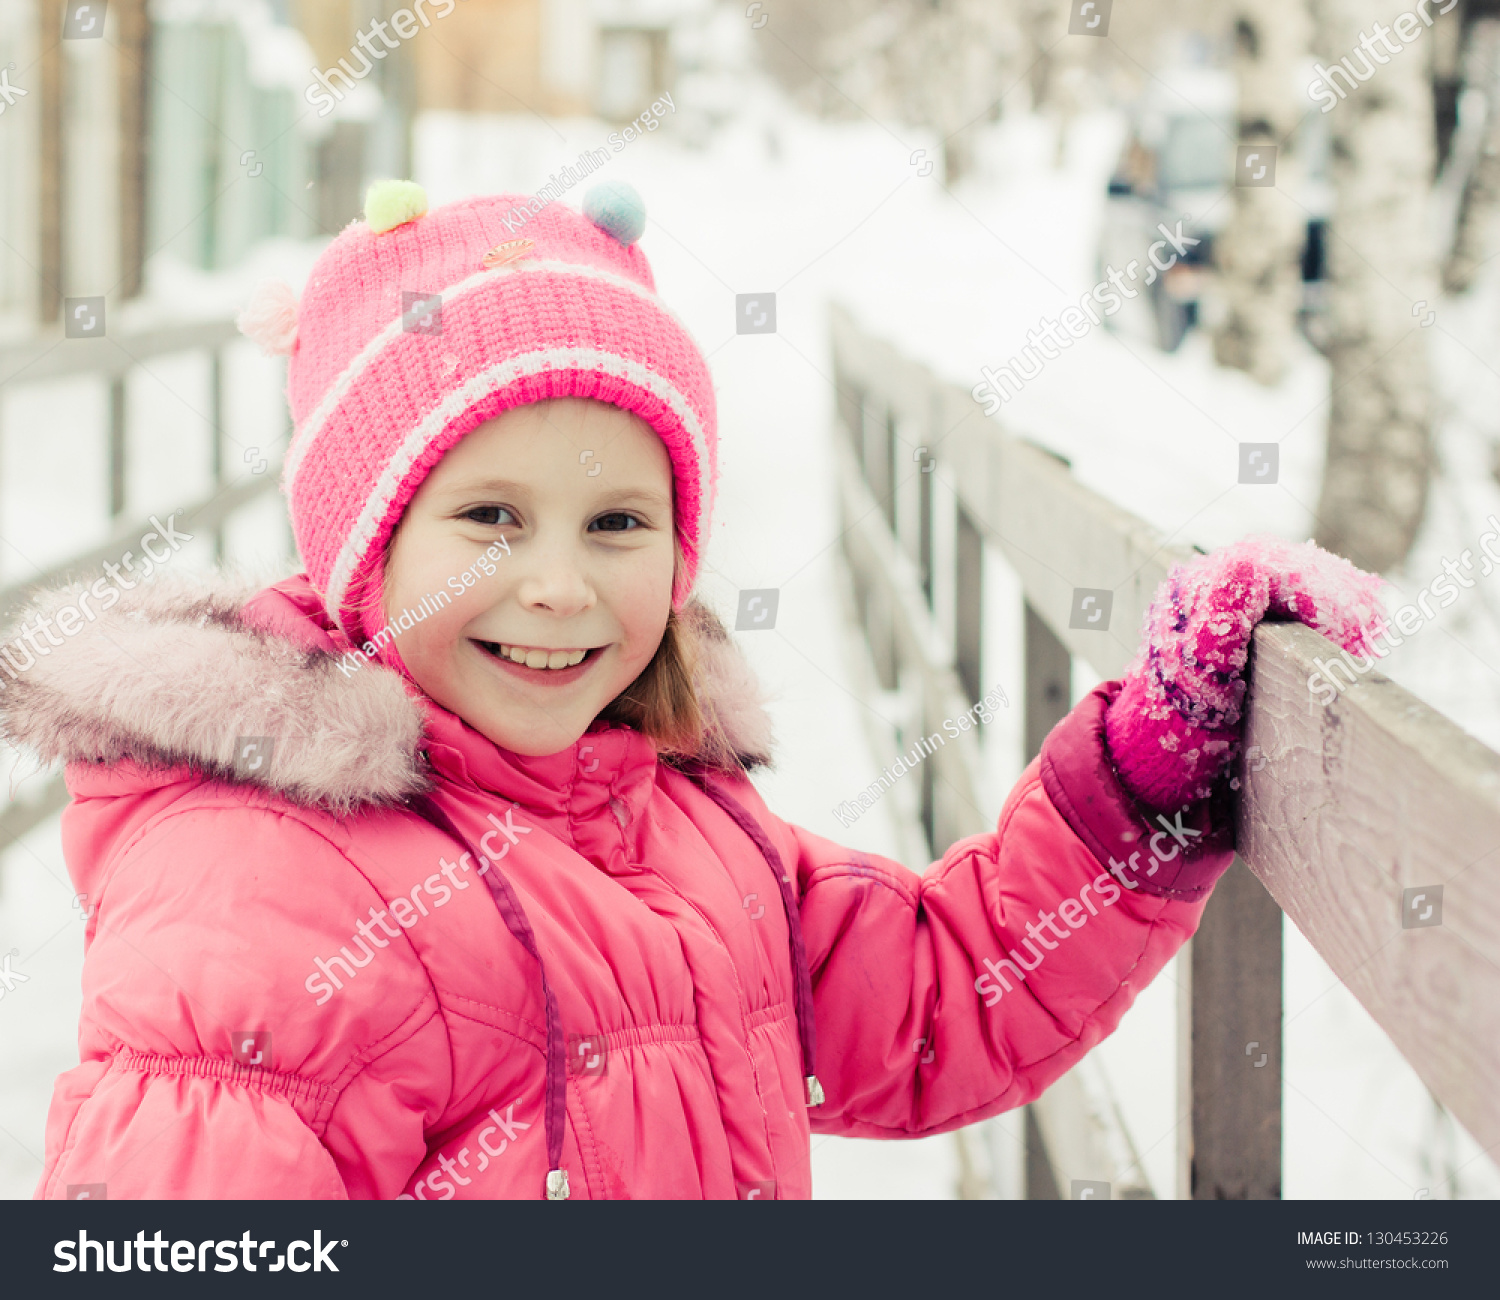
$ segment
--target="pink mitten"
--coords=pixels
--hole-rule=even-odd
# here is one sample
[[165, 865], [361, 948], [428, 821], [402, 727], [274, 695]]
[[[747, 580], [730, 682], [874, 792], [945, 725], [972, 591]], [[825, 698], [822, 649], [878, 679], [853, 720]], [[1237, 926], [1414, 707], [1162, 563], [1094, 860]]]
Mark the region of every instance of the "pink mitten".
[[1253, 629], [1264, 618], [1301, 621], [1355, 654], [1373, 651], [1368, 638], [1385, 628], [1379, 596], [1383, 580], [1308, 542], [1297, 544], [1258, 535], [1174, 567], [1158, 589], [1146, 614], [1141, 649], [1125, 674], [1124, 687], [1106, 712], [1106, 736], [1111, 755], [1125, 785], [1148, 806], [1170, 812], [1208, 794], [1237, 751], [1241, 732], [1241, 707], [1247, 687], [1242, 675]]

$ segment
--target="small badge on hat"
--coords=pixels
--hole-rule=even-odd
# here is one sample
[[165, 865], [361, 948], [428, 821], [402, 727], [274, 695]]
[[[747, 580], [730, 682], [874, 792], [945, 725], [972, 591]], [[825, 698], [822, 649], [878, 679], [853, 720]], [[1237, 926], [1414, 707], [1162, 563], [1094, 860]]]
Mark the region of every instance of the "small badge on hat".
[[502, 243], [489, 250], [481, 260], [485, 269], [494, 269], [515, 261], [529, 254], [535, 248], [535, 240], [524, 237]]

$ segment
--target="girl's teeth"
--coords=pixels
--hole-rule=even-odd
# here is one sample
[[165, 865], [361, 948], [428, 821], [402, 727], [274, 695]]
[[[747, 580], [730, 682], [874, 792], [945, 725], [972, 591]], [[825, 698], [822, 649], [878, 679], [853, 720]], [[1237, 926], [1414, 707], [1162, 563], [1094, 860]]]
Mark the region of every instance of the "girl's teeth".
[[538, 649], [528, 651], [522, 648], [499, 644], [499, 652], [513, 661], [535, 669], [560, 669], [572, 666], [582, 661], [587, 652], [583, 650], [567, 651], [562, 650], [549, 652]]

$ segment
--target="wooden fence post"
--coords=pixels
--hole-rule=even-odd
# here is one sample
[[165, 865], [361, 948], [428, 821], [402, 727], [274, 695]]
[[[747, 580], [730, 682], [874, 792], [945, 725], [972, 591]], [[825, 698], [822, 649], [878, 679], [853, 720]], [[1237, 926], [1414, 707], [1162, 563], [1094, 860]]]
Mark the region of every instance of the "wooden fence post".
[[954, 636], [957, 674], [971, 705], [982, 699], [983, 597], [983, 536], [960, 500], [957, 510], [955, 621]]
[[[224, 430], [223, 351], [216, 347], [209, 350], [209, 407], [211, 467], [213, 488], [216, 492], [223, 487], [225, 480], [224, 451], [225, 434]], [[224, 523], [222, 519], [215, 527], [213, 535], [214, 565], [221, 565], [224, 557]]]
[[1045, 736], [1067, 713], [1071, 706], [1071, 654], [1027, 600], [1024, 604], [1024, 725], [1025, 759], [1027, 763], [1038, 754]]
[[117, 66], [119, 127], [119, 184], [120, 202], [119, 251], [121, 274], [119, 297], [129, 299], [141, 293], [146, 242], [147, 200], [147, 158], [151, 83], [148, 64], [150, 48], [150, 23], [147, 0], [125, 0], [117, 6], [118, 22]]
[[127, 387], [125, 374], [111, 376], [109, 383], [108, 412], [108, 444], [109, 514], [112, 523], [120, 518], [125, 511], [127, 490], [127, 458], [128, 454], [126, 421]]
[[1279, 1199], [1281, 1195], [1282, 960], [1282, 910], [1239, 856], [1217, 884], [1191, 943], [1191, 1199]]
[[[1023, 601], [1024, 629], [1023, 633], [1024, 759], [1027, 763], [1039, 753], [1043, 739], [1068, 711], [1071, 704], [1071, 654], [1027, 601]], [[1027, 1199], [1061, 1199], [1060, 1194], [1032, 1107], [1027, 1106], [1025, 1124], [1026, 1143], [1025, 1184]]]
[[63, 131], [65, 58], [61, 38], [65, 7], [62, 0], [40, 0], [36, 13], [39, 60], [38, 121], [38, 254], [37, 319], [47, 325], [61, 320], [64, 289], [64, 257], [65, 167]]

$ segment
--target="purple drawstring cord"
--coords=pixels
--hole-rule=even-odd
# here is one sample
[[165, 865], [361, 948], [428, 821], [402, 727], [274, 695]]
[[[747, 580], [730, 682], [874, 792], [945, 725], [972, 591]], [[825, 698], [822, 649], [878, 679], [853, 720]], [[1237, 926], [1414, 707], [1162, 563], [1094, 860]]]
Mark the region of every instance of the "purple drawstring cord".
[[[547, 1199], [568, 1199], [568, 1178], [562, 1166], [566, 1097], [566, 1066], [561, 1018], [532, 929], [513, 888], [494, 863], [482, 875], [509, 931], [538, 964], [546, 1009], [547, 1031], [544, 1116], [549, 1168], [545, 1194]], [[787, 921], [794, 978], [794, 1003], [809, 1107], [823, 1104], [824, 1093], [815, 1073], [815, 1031], [811, 982], [797, 901], [779, 853], [756, 820], [737, 800], [711, 783], [706, 767], [694, 763], [680, 769], [733, 819], [756, 845], [777, 879]], [[486, 861], [429, 795], [413, 796], [406, 806], [459, 843], [480, 862]]]
[[[548, 1160], [546, 1199], [568, 1199], [568, 1179], [562, 1167], [566, 1096], [566, 1068], [561, 1020], [556, 1000], [546, 978], [545, 967], [532, 929], [514, 890], [494, 863], [481, 873], [509, 931], [536, 961], [540, 972], [547, 1022], [544, 1120]], [[429, 795], [418, 795], [409, 800], [409, 807], [455, 840], [480, 862], [488, 861], [483, 855], [478, 854], [450, 819]]]
[[825, 1098], [815, 1072], [816, 1041], [811, 982], [798, 906], [791, 880], [785, 873], [780, 854], [751, 814], [733, 797], [710, 783], [707, 767], [693, 761], [680, 769], [730, 816], [754, 842], [777, 878], [787, 920], [794, 977], [794, 999], [809, 1106], [821, 1105]]

